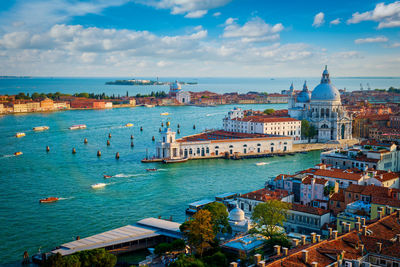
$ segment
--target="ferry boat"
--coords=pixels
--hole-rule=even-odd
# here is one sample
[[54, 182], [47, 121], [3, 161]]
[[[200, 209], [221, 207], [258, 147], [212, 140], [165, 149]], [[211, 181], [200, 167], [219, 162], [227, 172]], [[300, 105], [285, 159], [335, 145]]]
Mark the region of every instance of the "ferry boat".
[[106, 186], [106, 183], [97, 183], [90, 186], [94, 189], [97, 189], [102, 188]]
[[15, 136], [18, 138], [26, 136], [24, 135], [26, 134], [22, 132], [18, 132], [18, 134], [17, 132]]
[[49, 129], [49, 127], [47, 126], [37, 126], [39, 127], [34, 127], [33, 130], [36, 131], [44, 131]]
[[164, 112], [159, 115], [161, 115], [166, 116], [170, 114], [168, 112]]
[[86, 125], [85, 124], [81, 124], [79, 125], [74, 125], [68, 128], [71, 130], [84, 129], [86, 128]]
[[135, 126], [131, 123], [128, 123], [124, 126], [129, 127]]
[[17, 156], [24, 154], [20, 151], [19, 152], [15, 152], [14, 155]]
[[47, 197], [49, 198], [41, 199], [40, 198], [39, 203], [50, 203], [55, 202], [59, 200], [59, 198], [55, 197]]

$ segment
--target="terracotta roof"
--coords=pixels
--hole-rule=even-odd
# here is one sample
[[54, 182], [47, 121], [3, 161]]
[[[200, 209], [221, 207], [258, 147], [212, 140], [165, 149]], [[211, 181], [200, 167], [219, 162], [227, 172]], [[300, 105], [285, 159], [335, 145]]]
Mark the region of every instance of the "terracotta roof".
[[389, 197], [390, 193], [389, 195], [390, 189], [388, 188], [379, 186], [371, 185], [367, 185], [369, 186], [364, 186], [364, 190], [361, 193], [362, 195], [366, 195], [374, 197]]
[[347, 170], [337, 169], [332, 168], [330, 169], [316, 169], [312, 168], [301, 172], [304, 173], [308, 173], [312, 174], [316, 176], [320, 176], [334, 178], [347, 180], [358, 181], [362, 178], [363, 174], [361, 173], [355, 173], [351, 171]]
[[233, 120], [251, 122], [268, 123], [275, 122], [299, 122], [301, 121], [293, 118], [285, 117], [279, 117], [261, 116], [246, 116], [248, 117], [240, 118], [235, 118], [231, 120]]
[[352, 184], [350, 185], [346, 188], [346, 192], [348, 192], [361, 193], [365, 188], [365, 186], [356, 184]]
[[301, 212], [317, 215], [318, 215], [320, 216], [330, 212], [327, 210], [319, 208], [307, 206], [299, 204], [293, 203], [291, 207], [291, 210]]
[[315, 178], [311, 175], [310, 175], [308, 176], [302, 180], [302, 183], [305, 184], [311, 184], [311, 183], [314, 178], [314, 182], [317, 184], [325, 185], [325, 184], [329, 181], [323, 178]]
[[371, 203], [376, 204], [383, 205], [387, 205], [391, 207], [393, 207], [400, 208], [400, 200], [396, 199], [387, 198], [379, 197], [372, 197], [372, 199]]
[[269, 200], [280, 200], [284, 197], [286, 197], [290, 194], [287, 190], [277, 189], [273, 191], [263, 188], [258, 190], [254, 191], [241, 195], [241, 198], [253, 199], [254, 200], [263, 201], [265, 202]]
[[185, 142], [208, 141], [215, 141], [228, 140], [249, 139], [261, 138], [282, 139], [288, 139], [289, 137], [276, 136], [272, 135], [262, 134], [254, 134], [246, 133], [230, 132], [221, 130], [217, 130], [215, 131], [211, 131], [193, 135], [184, 137], [176, 140], [178, 142]]
[[399, 174], [398, 173], [382, 171], [377, 171], [377, 175], [373, 178], [375, 178], [380, 181], [383, 182], [391, 180], [398, 178], [399, 178]]
[[345, 200], [345, 198], [343, 190], [340, 190], [340, 191], [331, 195], [330, 200], [342, 202], [346, 201]]

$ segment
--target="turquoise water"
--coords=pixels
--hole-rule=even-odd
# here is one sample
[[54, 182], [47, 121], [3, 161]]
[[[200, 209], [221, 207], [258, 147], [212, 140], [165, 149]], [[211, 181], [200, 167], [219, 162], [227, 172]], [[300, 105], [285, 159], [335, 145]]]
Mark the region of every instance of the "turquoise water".
[[[299, 154], [294, 156], [241, 160], [200, 160], [171, 165], [155, 164], [143, 164], [139, 161], [145, 156], [147, 147], [149, 154], [154, 153], [154, 144], [151, 140], [151, 136], [159, 137], [160, 122], [170, 120], [172, 129], [176, 129], [177, 124], [181, 124], [181, 136], [195, 133], [208, 128], [219, 128], [223, 117], [233, 106], [226, 105], [215, 107], [162, 107], [148, 108], [142, 107], [105, 110], [83, 110], [23, 115], [0, 116], [0, 264], [20, 260], [25, 249], [32, 255], [39, 249], [48, 250], [63, 243], [71, 241], [77, 236], [84, 237], [135, 222], [140, 219], [152, 216], [172, 217], [176, 221], [184, 221], [187, 203], [206, 198], [212, 198], [218, 194], [226, 192], [245, 192], [263, 187], [266, 180], [280, 173], [292, 173], [298, 170], [310, 167], [319, 162], [319, 153]], [[240, 107], [258, 109], [273, 108], [278, 109], [285, 108], [285, 105], [244, 105]], [[50, 196], [62, 197], [60, 201], [50, 204], [39, 204], [37, 200]], [[51, 130], [43, 132], [32, 132], [31, 128], [42, 125], [49, 125]], [[71, 131], [67, 128], [74, 124], [86, 124], [88, 129]], [[107, 185], [104, 189], [93, 190], [90, 185], [104, 181]], [[16, 132], [25, 132], [26, 136], [18, 139], [14, 137]], [[160, 168], [158, 172], [147, 173], [145, 168]], [[115, 175], [119, 177], [104, 180], [103, 174]], [[112, 134], [110, 147], [106, 146], [108, 133]], [[130, 137], [133, 133], [135, 148], [130, 147]], [[133, 128], [122, 127], [128, 122], [135, 123]], [[266, 161], [268, 165], [256, 166], [255, 162]], [[16, 157], [11, 155], [17, 151], [22, 151], [23, 155]], [[96, 156], [97, 149], [102, 151], [101, 159]], [[115, 152], [120, 152], [120, 160], [115, 159]], [[160, 116], [161, 112], [169, 112], [170, 116]], [[74, 155], [70, 152], [74, 146], [78, 152]], [[50, 152], [46, 154], [45, 147], [50, 145]], [[83, 144], [84, 137], [88, 139], [88, 144]], [[194, 123], [197, 127], [196, 131], [192, 129]], [[143, 126], [143, 133], [138, 129]]]
[[[113, 81], [117, 79], [130, 79], [133, 77], [125, 77], [123, 78], [42, 78], [20, 79], [0, 79], [0, 94], [15, 94], [22, 92], [31, 94], [35, 92], [41, 93], [58, 92], [73, 94], [81, 92], [98, 93], [105, 93], [109, 95], [116, 94], [125, 95], [128, 90], [129, 95], [146, 94], [152, 91], [169, 91], [168, 85], [158, 86], [135, 86], [113, 85], [104, 85], [108, 81]], [[272, 79], [268, 78], [177, 78], [173, 77], [169, 78], [160, 78], [159, 81], [173, 81], [177, 79], [181, 81], [192, 82], [198, 82], [198, 85], [183, 85], [182, 88], [189, 91], [197, 91], [208, 90], [214, 92], [221, 93], [234, 92], [245, 93], [249, 91], [253, 91], [273, 93], [280, 92], [290, 87], [291, 82], [293, 82], [296, 90], [301, 90], [305, 79], [307, 81], [309, 89], [311, 90], [320, 83], [320, 73], [316, 73], [315, 77], [301, 78], [297, 77]], [[372, 89], [379, 88], [400, 87], [400, 77], [388, 78], [377, 77], [375, 78], [361, 77], [347, 78], [335, 77], [334, 74], [331, 78], [336, 87], [340, 89], [346, 88], [347, 91], [359, 90], [361, 82], [366, 90], [368, 83]], [[144, 78], [154, 80], [157, 78], [151, 77]]]

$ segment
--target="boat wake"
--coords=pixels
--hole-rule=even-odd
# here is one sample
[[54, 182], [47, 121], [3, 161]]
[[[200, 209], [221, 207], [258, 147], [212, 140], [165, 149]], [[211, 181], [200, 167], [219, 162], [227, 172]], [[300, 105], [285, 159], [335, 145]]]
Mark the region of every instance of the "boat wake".
[[147, 174], [128, 174], [120, 173], [122, 174], [117, 174], [111, 177], [120, 178], [128, 178], [132, 177], [143, 176]]
[[61, 197], [57, 200], [67, 200], [75, 198], [76, 197], [67, 197], [65, 198]]
[[270, 162], [257, 162], [259, 163], [255, 163], [255, 165], [259, 166], [266, 165], [270, 164]]
[[4, 155], [0, 157], [1, 158], [7, 158], [14, 157], [16, 156], [12, 154], [10, 155]]

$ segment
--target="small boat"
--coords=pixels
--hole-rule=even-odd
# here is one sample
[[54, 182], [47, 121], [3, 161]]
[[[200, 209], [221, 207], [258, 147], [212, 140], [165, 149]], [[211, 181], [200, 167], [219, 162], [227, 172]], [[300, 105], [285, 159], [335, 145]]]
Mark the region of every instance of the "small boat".
[[112, 178], [112, 176], [110, 175], [103, 175], [104, 178]]
[[81, 124], [79, 125], [74, 125], [68, 128], [71, 130], [84, 129], [86, 128], [86, 125], [85, 124]]
[[268, 163], [264, 162], [259, 162], [255, 164], [258, 166], [266, 165]]
[[40, 198], [39, 203], [50, 203], [55, 202], [59, 200], [59, 198], [55, 197], [47, 197], [49, 198], [41, 199]]
[[166, 116], [170, 114], [168, 112], [164, 112], [159, 115], [161, 115]]
[[106, 186], [106, 183], [97, 183], [90, 186], [94, 189], [97, 189], [102, 188]]
[[47, 126], [37, 126], [39, 127], [34, 127], [33, 130], [36, 131], [44, 131], [49, 129], [49, 127]]
[[156, 107], [154, 106], [156, 105], [149, 104], [145, 104], [145, 107], [150, 108]]
[[155, 168], [149, 168], [145, 170], [149, 172], [152, 171], [157, 171], [157, 169]]
[[20, 151], [19, 152], [15, 152], [14, 155], [17, 156], [24, 154]]
[[18, 138], [23, 137], [26, 135], [26, 134], [22, 132], [18, 132], [18, 134], [17, 132], [15, 136]]
[[182, 159], [164, 159], [163, 162], [166, 163], [180, 163], [188, 161], [188, 158], [184, 158]]
[[277, 155], [280, 157], [285, 157], [287, 155], [285, 153], [281, 153]]
[[290, 156], [294, 156], [296, 154], [294, 153], [286, 153]]
[[135, 126], [131, 123], [128, 123], [124, 126], [126, 127], [130, 127]]
[[309, 152], [305, 151], [302, 151], [298, 153], [302, 154], [307, 154]]

